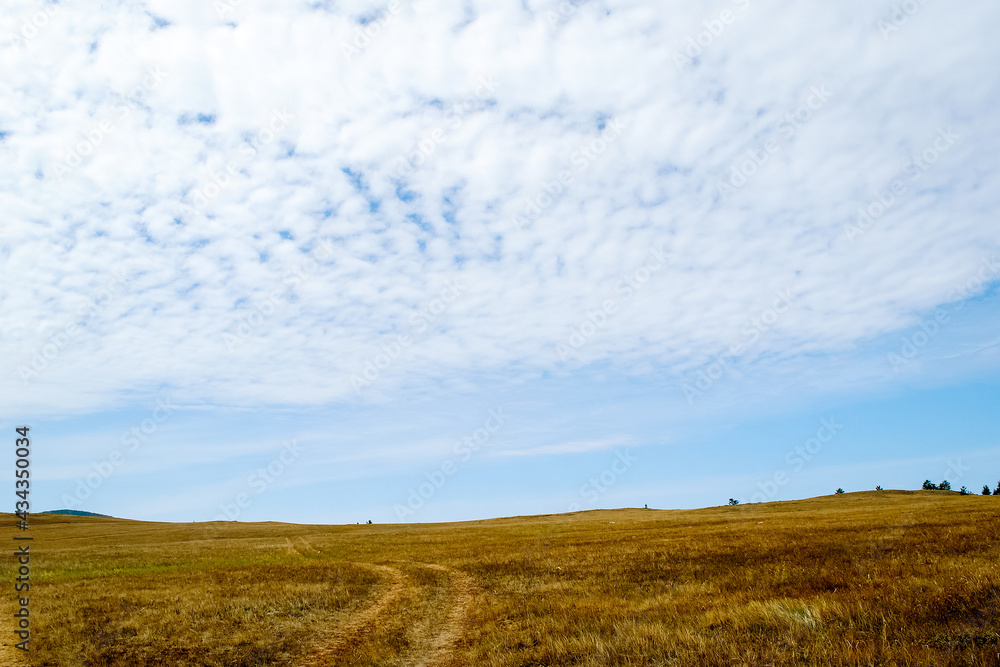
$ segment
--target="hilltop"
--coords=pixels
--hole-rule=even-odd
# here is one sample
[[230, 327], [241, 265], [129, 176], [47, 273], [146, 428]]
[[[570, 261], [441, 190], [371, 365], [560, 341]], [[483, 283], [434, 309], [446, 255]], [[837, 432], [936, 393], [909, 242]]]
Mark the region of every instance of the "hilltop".
[[56, 510], [49, 510], [37, 513], [40, 514], [53, 514], [86, 517], [94, 517], [115, 518], [108, 515], [101, 514], [79, 510], [65, 509], [60, 509]]

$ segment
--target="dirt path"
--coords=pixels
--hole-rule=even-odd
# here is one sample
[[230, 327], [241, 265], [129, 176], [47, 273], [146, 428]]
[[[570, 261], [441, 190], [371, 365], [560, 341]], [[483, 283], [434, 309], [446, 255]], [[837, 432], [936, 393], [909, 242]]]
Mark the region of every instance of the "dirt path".
[[[417, 653], [404, 662], [407, 667], [446, 667], [451, 663], [458, 643], [464, 635], [467, 622], [478, 588], [471, 577], [457, 570], [436, 564], [406, 563], [407, 566], [431, 569], [446, 574], [448, 578], [447, 591], [445, 595], [447, 610], [444, 620], [432, 625], [429, 619], [410, 626], [418, 632], [434, 632], [432, 636]], [[364, 641], [365, 636], [373, 632], [395, 604], [413, 587], [413, 582], [399, 569], [386, 565], [354, 563], [386, 576], [383, 591], [356, 616], [346, 624], [332, 629], [328, 635], [318, 638], [316, 646], [301, 662], [302, 667], [320, 667], [345, 650]], [[321, 555], [305, 537], [298, 537], [298, 545], [286, 537], [289, 551], [304, 557]]]
[[450, 579], [448, 594], [450, 609], [443, 625], [435, 636], [427, 653], [412, 664], [416, 667], [444, 667], [449, 664], [459, 641], [463, 637], [468, 617], [478, 588], [469, 576], [459, 571], [438, 565], [423, 565], [423, 566], [448, 573]]
[[319, 667], [327, 663], [332, 657], [359, 640], [387, 611], [402, 595], [408, 584], [408, 579], [401, 571], [388, 566], [358, 563], [358, 565], [377, 571], [385, 575], [387, 582], [385, 589], [376, 599], [346, 624], [335, 628], [326, 636], [319, 638], [316, 648], [304, 657], [300, 665], [304, 667]]
[[[413, 652], [404, 663], [407, 667], [446, 667], [452, 663], [455, 650], [465, 631], [467, 620], [478, 588], [469, 576], [459, 571], [436, 564], [408, 563], [405, 565], [436, 570], [446, 574], [448, 579], [443, 620], [423, 622], [417, 618], [411, 627], [418, 633], [429, 633], [429, 638], [422, 637], [420, 649]], [[331, 629], [329, 633], [318, 638], [314, 649], [307, 654], [299, 664], [303, 667], [319, 667], [331, 663], [335, 657], [360, 645], [370, 636], [377, 633], [379, 625], [385, 625], [387, 614], [399, 613], [398, 609], [393, 609], [405, 594], [412, 594], [413, 581], [399, 569], [386, 565], [354, 563], [384, 575], [385, 579], [381, 592], [349, 622]], [[301, 553], [300, 549], [290, 543], [290, 547]], [[305, 547], [311, 548], [307, 541]]]

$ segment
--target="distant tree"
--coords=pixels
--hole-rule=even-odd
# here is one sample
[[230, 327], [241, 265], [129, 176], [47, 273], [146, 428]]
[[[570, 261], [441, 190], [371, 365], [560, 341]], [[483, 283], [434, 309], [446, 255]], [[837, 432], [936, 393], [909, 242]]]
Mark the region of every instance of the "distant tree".
[[879, 485], [878, 484], [875, 488], [876, 491], [883, 491], [883, 488]]
[[924, 490], [935, 490], [939, 487], [933, 483], [929, 480], [925, 480], [925, 481], [922, 486], [923, 491]]
[[950, 491], [951, 487], [950, 483], [946, 480], [945, 480], [940, 483], [937, 487], [939, 490], [943, 490]]
[[1000, 495], [1000, 481], [998, 481], [996, 489], [993, 491], [993, 495], [995, 496]]
[[968, 495], [969, 495], [969, 493], [966, 487], [966, 486], [963, 485], [960, 489], [959, 493], [963, 496]]
[[981, 495], [988, 496], [992, 494], [988, 485], [984, 485], [982, 490]]
[[835, 493], [838, 494], [844, 494], [845, 492], [843, 488], [838, 488]]
[[369, 519], [367, 522], [367, 524], [372, 524], [372, 520]]
[[740, 502], [739, 500], [732, 498], [730, 498], [728, 504], [732, 506], [738, 505]]

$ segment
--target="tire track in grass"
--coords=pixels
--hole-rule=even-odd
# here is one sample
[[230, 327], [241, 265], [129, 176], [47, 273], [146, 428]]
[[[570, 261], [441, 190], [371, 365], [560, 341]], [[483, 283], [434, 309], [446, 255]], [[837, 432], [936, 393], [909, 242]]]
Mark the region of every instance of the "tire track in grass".
[[371, 603], [346, 624], [338, 626], [317, 640], [315, 648], [307, 654], [299, 664], [303, 667], [320, 667], [327, 664], [346, 649], [360, 641], [373, 630], [377, 622], [396, 601], [400, 599], [409, 582], [408, 577], [398, 569], [389, 566], [360, 563], [351, 563], [378, 572], [385, 576], [387, 583], [384, 591]]
[[304, 556], [309, 552], [309, 556], [320, 555], [322, 552], [314, 547], [305, 536], [301, 536], [298, 538], [305, 547], [305, 552], [300, 551], [300, 554]]
[[[346, 624], [337, 627], [318, 639], [315, 647], [299, 664], [303, 667], [318, 667], [332, 662], [334, 658], [374, 637], [380, 625], [385, 626], [384, 618], [391, 608], [415, 585], [404, 572], [392, 566], [361, 563], [351, 563], [384, 574], [386, 582], [381, 593], [356, 616]], [[423, 644], [422, 649], [403, 663], [409, 667], [445, 667], [452, 663], [459, 641], [463, 638], [475, 595], [479, 590], [472, 578], [460, 571], [437, 564], [415, 563], [400, 563], [405, 566], [430, 569], [446, 574], [448, 578], [445, 604], [448, 609], [444, 618], [434, 629], [432, 637]], [[288, 547], [304, 557], [307, 551], [321, 554], [305, 537], [298, 537], [298, 546], [288, 539]], [[417, 632], [425, 632], [423, 626]], [[427, 623], [428, 629], [434, 627]]]
[[450, 602], [450, 609], [442, 625], [433, 639], [425, 655], [410, 664], [414, 667], [444, 667], [452, 662], [458, 643], [464, 635], [466, 626], [475, 595], [478, 589], [472, 578], [460, 571], [434, 564], [419, 564], [422, 566], [447, 573], [449, 578], [448, 595]]
[[287, 537], [285, 538], [287, 545], [287, 554], [290, 555], [303, 556], [295, 547], [291, 539]]

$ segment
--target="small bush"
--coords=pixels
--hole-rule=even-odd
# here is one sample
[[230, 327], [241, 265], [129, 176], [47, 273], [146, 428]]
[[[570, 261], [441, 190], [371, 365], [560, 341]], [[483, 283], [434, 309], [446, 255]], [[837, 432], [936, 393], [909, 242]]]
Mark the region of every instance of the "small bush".
[[984, 485], [982, 490], [981, 495], [988, 496], [992, 494], [988, 485]]
[[875, 488], [876, 491], [883, 491], [883, 488], [879, 485], [878, 484]]
[[841, 494], [845, 493], [844, 489], [840, 488], [838, 488], [835, 493], [837, 494]]
[[969, 495], [967, 488], [963, 485], [960, 490], [959, 492], [961, 496]]
[[936, 487], [940, 490], [943, 490], [950, 491], [951, 487], [950, 483], [946, 480], [944, 480]]
[[928, 479], [929, 480], [925, 480], [922, 486], [923, 491], [924, 490], [936, 490], [938, 487]]
[[730, 498], [728, 504], [732, 506], [738, 505], [740, 502], [739, 500], [732, 498]]

